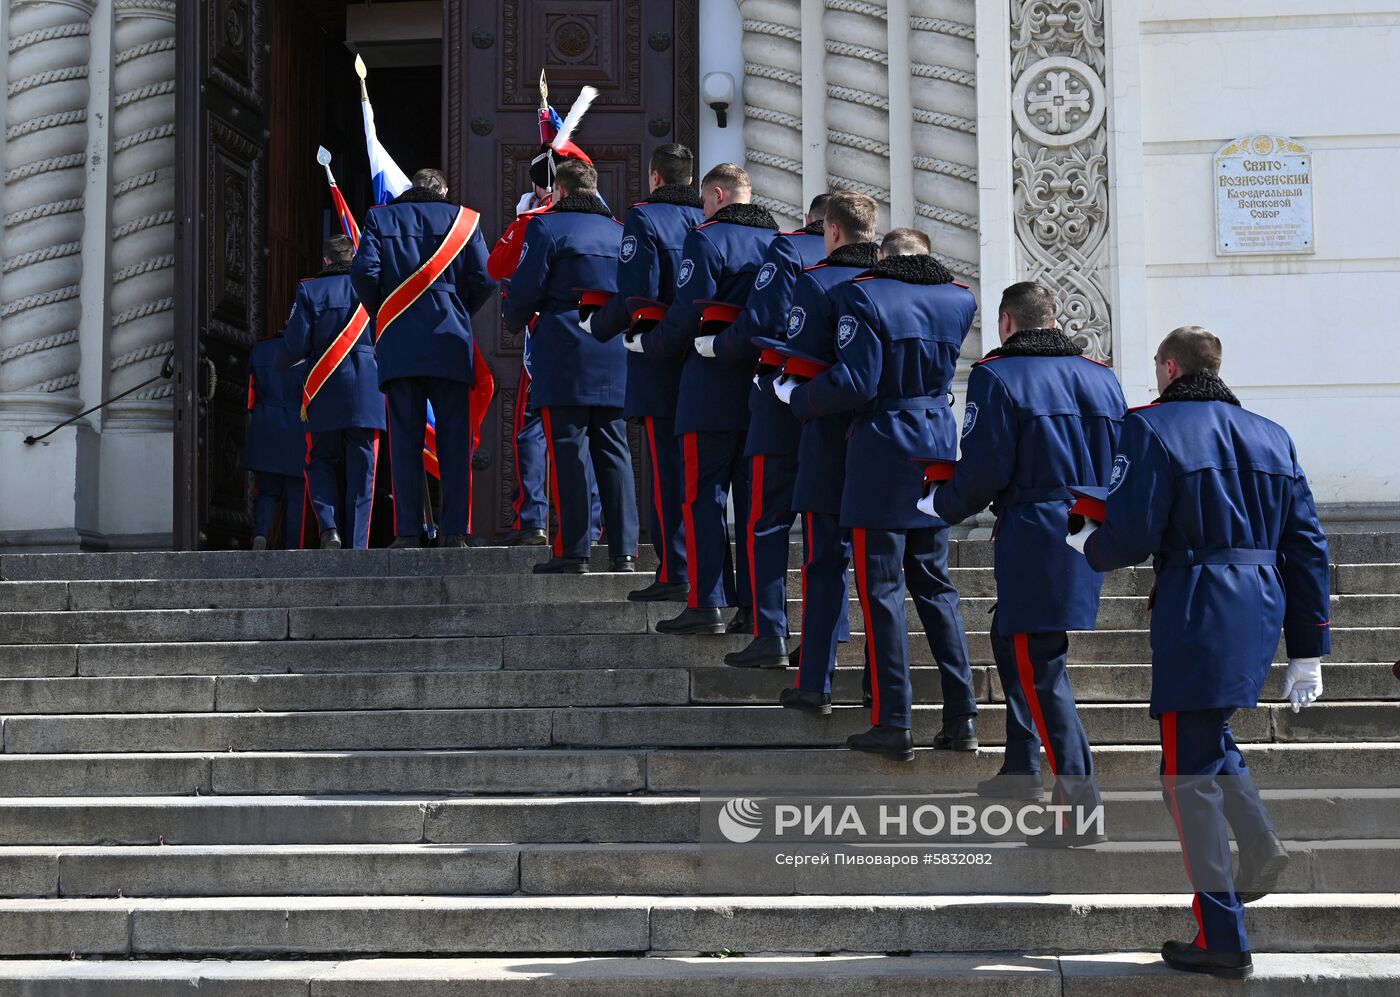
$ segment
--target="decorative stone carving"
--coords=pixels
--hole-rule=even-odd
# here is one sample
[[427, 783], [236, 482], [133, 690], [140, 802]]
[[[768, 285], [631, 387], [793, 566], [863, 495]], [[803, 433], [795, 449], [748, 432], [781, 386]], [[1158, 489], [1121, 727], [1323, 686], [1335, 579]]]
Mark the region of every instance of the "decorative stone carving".
[[801, 169], [802, 143], [800, 6], [798, 0], [742, 0], [740, 7], [743, 20], [742, 50], [745, 64], [744, 96], [746, 164], [755, 186], [754, 201], [770, 210], [786, 228], [800, 225], [804, 212]]
[[1096, 360], [1112, 362], [1111, 313], [1105, 279], [1108, 265], [1109, 206], [1103, 0], [1011, 0], [1013, 98], [1013, 165], [1017, 239], [1025, 278], [1047, 282], [1059, 291], [1065, 330]]
[[[3, 274], [0, 278], [0, 394], [27, 394], [36, 405], [49, 406], [60, 397], [60, 408], [75, 408], [79, 361], [80, 284], [86, 173], [89, 37], [94, 0], [10, 0]], [[7, 411], [24, 406], [18, 397], [6, 399]]]
[[[108, 347], [109, 391], [114, 395], [155, 375], [173, 347], [174, 272], [175, 62], [175, 0], [117, 0], [115, 7], [111, 173], [113, 182], [110, 314]], [[171, 383], [159, 381], [114, 404], [108, 410], [109, 425], [151, 420], [165, 428], [171, 419]]]

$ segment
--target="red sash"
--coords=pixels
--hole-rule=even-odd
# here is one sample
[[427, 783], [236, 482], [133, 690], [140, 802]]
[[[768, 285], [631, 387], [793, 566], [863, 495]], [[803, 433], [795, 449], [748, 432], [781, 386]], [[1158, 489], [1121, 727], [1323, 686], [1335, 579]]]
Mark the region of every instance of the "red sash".
[[339, 333], [308, 374], [304, 387], [301, 414], [302, 421], [308, 421], [308, 407], [329, 378], [349, 354], [368, 325], [369, 317], [363, 306], [358, 306], [348, 323]]
[[428, 287], [438, 280], [465, 247], [478, 226], [479, 214], [465, 207], [461, 207], [457, 216], [441, 244], [421, 266], [384, 299], [377, 317], [375, 339], [380, 338], [391, 324], [419, 299]]

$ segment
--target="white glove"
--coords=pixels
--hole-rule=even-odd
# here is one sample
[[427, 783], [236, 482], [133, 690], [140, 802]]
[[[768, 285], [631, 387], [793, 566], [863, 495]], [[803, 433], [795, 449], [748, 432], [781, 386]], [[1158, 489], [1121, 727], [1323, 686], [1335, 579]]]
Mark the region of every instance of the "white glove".
[[532, 190], [523, 195], [517, 203], [515, 210], [517, 216], [531, 210], [535, 207], [535, 196]]
[[627, 350], [638, 353], [644, 353], [641, 334], [629, 335], [624, 336], [624, 344]]
[[935, 509], [935, 498], [938, 488], [934, 487], [917, 503], [917, 507], [920, 512], [930, 516], [937, 517]]
[[1086, 545], [1089, 538], [1098, 528], [1098, 524], [1087, 521], [1085, 526], [1078, 532], [1066, 536], [1066, 543], [1080, 554], [1084, 554]]
[[782, 403], [790, 405], [792, 396], [799, 382], [790, 379], [784, 375], [775, 380], [773, 387], [774, 393]]
[[697, 353], [703, 357], [710, 358], [714, 358], [716, 355], [714, 347], [715, 335], [697, 337], [694, 341], [694, 347]]
[[1303, 659], [1290, 659], [1285, 675], [1283, 694], [1290, 699], [1294, 714], [1309, 705], [1321, 696], [1323, 691], [1321, 658], [1307, 658]]
[[590, 314], [580, 322], [580, 327], [585, 334], [592, 336], [591, 321], [596, 313], [590, 313]]
[[755, 374], [752, 379], [754, 386], [761, 389], [762, 387], [760, 376], [761, 375]]

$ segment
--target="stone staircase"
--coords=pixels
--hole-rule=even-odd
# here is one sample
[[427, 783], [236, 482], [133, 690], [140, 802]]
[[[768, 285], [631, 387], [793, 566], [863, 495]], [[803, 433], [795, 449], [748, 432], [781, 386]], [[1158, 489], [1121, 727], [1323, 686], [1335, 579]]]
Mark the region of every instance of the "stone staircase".
[[[994, 593], [987, 542], [959, 541], [953, 555], [974, 657], [983, 749], [974, 756], [919, 750], [913, 763], [885, 762], [838, 746], [869, 721], [860, 704], [861, 637], [843, 648], [831, 718], [811, 718], [772, 705], [793, 674], [726, 669], [719, 659], [748, 638], [661, 638], [650, 629], [678, 607], [626, 603], [640, 576], [532, 577], [533, 550], [2, 555], [0, 566], [0, 995], [156, 997], [197, 992], [242, 997], [437, 997], [449, 994], [868, 994], [887, 986], [900, 994], [1145, 995], [1184, 982], [1156, 963], [1156, 948], [1191, 931], [1181, 859], [1157, 786], [1157, 728], [1148, 716], [1147, 570], [1111, 576], [1097, 632], [1071, 638], [1072, 674], [1106, 794], [1109, 844], [1067, 853], [1026, 848], [1019, 834], [995, 835], [971, 786], [997, 769], [1005, 708], [985, 629]], [[1279, 703], [1281, 667], [1267, 686], [1268, 705], [1238, 716], [1235, 730], [1294, 857], [1281, 892], [1248, 907], [1257, 976], [1239, 989], [1261, 994], [1397, 994], [1400, 985], [1400, 691], [1389, 665], [1400, 653], [1400, 535], [1334, 536], [1334, 644], [1323, 702], [1297, 715]], [[775, 813], [780, 802], [850, 805], [873, 827], [880, 804], [962, 808], [979, 830], [854, 839], [825, 826], [734, 844], [720, 836], [720, 811], [737, 796]], [[913, 634], [918, 740], [925, 745], [938, 726], [938, 673], [920, 633]], [[1189, 993], [1218, 989], [1191, 977]]]

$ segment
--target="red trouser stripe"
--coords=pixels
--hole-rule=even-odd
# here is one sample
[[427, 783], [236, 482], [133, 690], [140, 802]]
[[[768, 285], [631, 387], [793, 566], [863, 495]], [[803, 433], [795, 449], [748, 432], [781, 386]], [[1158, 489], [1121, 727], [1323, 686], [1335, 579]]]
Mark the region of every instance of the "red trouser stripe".
[[1034, 666], [1029, 653], [1028, 634], [1015, 634], [1013, 638], [1018, 674], [1026, 698], [1052, 773], [1057, 773], [1057, 762], [1049, 736], [1042, 708], [1035, 685]]
[[872, 723], [878, 726], [880, 722], [880, 694], [876, 636], [873, 629], [867, 578], [867, 557], [866, 530], [862, 528], [852, 528], [852, 535], [856, 582], [866, 631], [866, 655], [871, 677], [870, 683], [872, 700]]
[[512, 528], [518, 530], [522, 528], [522, 510], [525, 498], [525, 490], [524, 477], [520, 461], [519, 438], [522, 432], [526, 418], [530, 386], [530, 378], [522, 365], [517, 393], [513, 421], [512, 443], [514, 463], [517, 479], [517, 485], [513, 505], [515, 516]]
[[[1163, 785], [1168, 797], [1170, 813], [1173, 819], [1181, 846], [1184, 866], [1189, 880], [1194, 881], [1177, 795], [1178, 759], [1177, 714], [1169, 711], [1159, 717], [1163, 758]], [[1193, 897], [1192, 912], [1198, 924], [1198, 933], [1195, 943], [1198, 948], [1208, 948], [1199, 895]]]
[[542, 407], [541, 414], [546, 441], [548, 457], [548, 478], [551, 503], [554, 509], [556, 518], [556, 531], [552, 542], [553, 552], [556, 557], [563, 557], [563, 537], [564, 523], [563, 510], [560, 502], [557, 475], [557, 467], [552, 430], [551, 411], [549, 407]]
[[694, 522], [694, 506], [698, 499], [699, 479], [698, 437], [697, 433], [685, 433], [683, 437], [683, 459], [685, 475], [685, 497], [683, 505], [684, 523], [686, 535], [687, 561], [691, 580], [688, 601], [689, 608], [698, 608], [700, 578]]
[[759, 577], [755, 557], [756, 533], [762, 512], [765, 468], [765, 455], [757, 455], [752, 459], [751, 476], [751, 505], [746, 538], [750, 574], [755, 637], [759, 636], [759, 606], [758, 585]]
[[[808, 570], [813, 558], [814, 547], [812, 513], [804, 513], [804, 539], [806, 547], [805, 555], [801, 571], [801, 605], [802, 635], [799, 644], [799, 660], [801, 657], [802, 649], [805, 645], [805, 638], [808, 632], [806, 612]], [[800, 689], [801, 681], [801, 670], [799, 667], [795, 685]]]
[[653, 545], [658, 553], [659, 561], [658, 581], [662, 583], [672, 582], [669, 558], [669, 539], [664, 518], [664, 511], [661, 472], [658, 460], [658, 450], [655, 436], [654, 417], [645, 417], [645, 423], [650, 452], [653, 483], [653, 500], [660, 537], [653, 538]]

